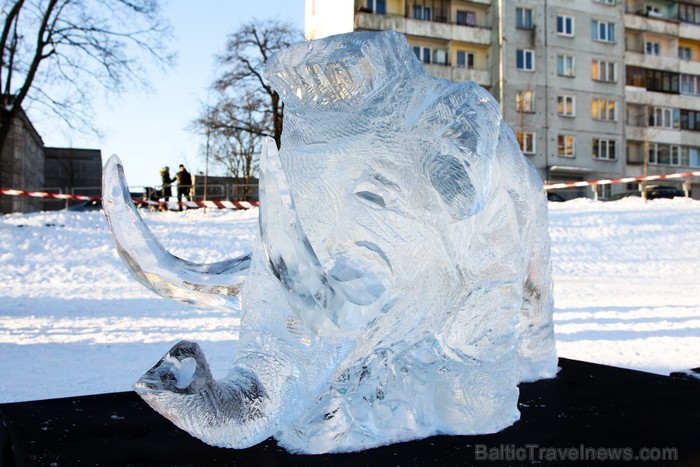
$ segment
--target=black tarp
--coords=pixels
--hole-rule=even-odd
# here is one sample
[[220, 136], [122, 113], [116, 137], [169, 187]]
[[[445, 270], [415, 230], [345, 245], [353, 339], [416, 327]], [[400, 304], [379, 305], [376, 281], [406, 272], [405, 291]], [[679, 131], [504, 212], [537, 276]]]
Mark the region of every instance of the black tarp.
[[[496, 434], [473, 436], [439, 436], [348, 454], [310, 456], [292, 455], [277, 446], [272, 439], [245, 450], [233, 450], [210, 447], [180, 430], [152, 410], [134, 393], [130, 392], [6, 404], [0, 404], [0, 442], [3, 466], [22, 465], [51, 466], [106, 465], [149, 466], [164, 465], [189, 466], [197, 465], [339, 466], [390, 465], [410, 466], [417, 465], [526, 465], [533, 459], [536, 465], [570, 464], [577, 457], [580, 465], [679, 465], [700, 466], [700, 379], [663, 376], [560, 358], [560, 371], [557, 378], [521, 385], [520, 401], [521, 421]], [[653, 462], [643, 460], [672, 456], [675, 452], [679, 461]], [[616, 461], [609, 458], [615, 456], [623, 457]], [[631, 462], [620, 462], [629, 456]]]

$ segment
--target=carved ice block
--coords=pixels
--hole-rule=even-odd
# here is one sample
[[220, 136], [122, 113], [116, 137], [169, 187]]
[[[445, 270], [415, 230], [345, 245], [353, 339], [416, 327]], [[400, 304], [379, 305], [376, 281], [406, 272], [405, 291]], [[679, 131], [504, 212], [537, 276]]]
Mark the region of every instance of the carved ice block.
[[215, 381], [197, 344], [182, 341], [136, 383], [134, 388], [153, 408], [185, 430], [212, 445], [241, 448], [273, 436], [290, 451], [312, 453], [351, 451], [438, 434], [473, 434], [499, 431], [519, 419], [517, 383], [556, 375], [546, 198], [538, 174], [521, 153], [492, 96], [473, 82], [454, 83], [429, 76], [399, 33], [350, 33], [295, 45], [269, 60], [265, 76], [285, 101], [285, 117], [281, 151], [268, 139], [261, 154], [259, 234], [251, 255], [210, 265], [189, 263], [166, 252], [133, 210], [118, 159], [110, 159], [105, 170], [105, 208], [120, 254], [139, 281], [162, 295], [179, 300], [233, 308], [241, 312], [240, 342], [233, 367], [225, 379]]

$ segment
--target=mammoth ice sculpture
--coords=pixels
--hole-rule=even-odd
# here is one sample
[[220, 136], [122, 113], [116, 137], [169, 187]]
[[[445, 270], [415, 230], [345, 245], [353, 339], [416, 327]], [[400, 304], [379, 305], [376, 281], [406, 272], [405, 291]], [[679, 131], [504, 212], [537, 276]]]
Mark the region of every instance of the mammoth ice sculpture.
[[202, 351], [195, 343], [181, 341], [133, 386], [140, 396], [158, 412], [189, 433], [215, 446], [243, 448], [273, 437], [289, 451], [307, 453], [352, 451], [438, 434], [469, 434], [497, 432], [518, 420], [518, 383], [554, 376], [557, 369], [553, 334], [551, 282], [546, 204], [538, 174], [520, 152], [512, 131], [501, 121], [497, 102], [474, 82], [455, 83], [428, 76], [401, 34], [387, 33], [353, 33], [295, 45], [271, 58], [265, 75], [285, 103], [285, 129], [280, 153], [272, 140], [266, 141], [261, 154], [259, 232], [250, 255], [214, 264], [194, 264], [167, 253], [144, 224], [130, 200], [121, 165], [115, 157], [106, 164], [104, 180], [104, 206], [119, 253], [137, 280], [163, 296], [190, 303], [230, 307], [241, 312], [240, 338], [234, 366], [224, 380], [214, 380]]

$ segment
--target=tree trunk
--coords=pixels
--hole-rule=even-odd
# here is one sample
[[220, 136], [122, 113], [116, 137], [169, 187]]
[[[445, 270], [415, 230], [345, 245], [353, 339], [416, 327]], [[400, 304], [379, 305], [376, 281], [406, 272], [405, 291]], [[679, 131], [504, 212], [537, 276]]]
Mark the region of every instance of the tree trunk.
[[280, 101], [279, 93], [274, 92], [271, 96], [272, 100], [273, 118], [273, 123], [274, 137], [278, 150], [281, 146], [281, 136], [283, 128], [283, 105]]
[[[13, 120], [15, 119], [17, 112], [16, 107], [12, 106], [9, 111], [4, 107], [0, 109], [0, 154], [4, 153], [4, 148], [10, 132]], [[2, 188], [8, 188], [7, 186]]]

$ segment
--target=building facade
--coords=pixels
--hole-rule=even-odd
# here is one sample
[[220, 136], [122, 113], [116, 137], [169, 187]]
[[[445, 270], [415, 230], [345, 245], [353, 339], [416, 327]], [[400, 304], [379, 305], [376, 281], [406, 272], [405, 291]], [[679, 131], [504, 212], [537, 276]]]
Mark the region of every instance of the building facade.
[[[24, 111], [20, 110], [19, 114], [13, 121], [8, 138], [0, 155], [0, 188], [53, 193], [100, 196], [102, 172], [101, 151], [92, 149], [62, 148], [46, 148], [42, 139]], [[26, 213], [47, 210], [61, 209], [81, 202], [20, 196], [0, 195], [0, 213]]]
[[[44, 183], [46, 187], [67, 194], [94, 196], [101, 196], [102, 170], [102, 164], [101, 151], [97, 149], [59, 148], [45, 147], [44, 152], [45, 156]], [[53, 210], [62, 209], [70, 205], [83, 203], [79, 201], [45, 200], [43, 206], [43, 210]]]
[[[32, 191], [41, 190], [44, 186], [44, 161], [43, 142], [40, 136], [23, 111], [21, 110], [12, 123], [9, 134], [0, 156], [0, 187]], [[0, 195], [0, 213], [25, 212], [32, 212], [41, 210], [42, 200], [38, 198], [11, 196]]]
[[[666, 0], [514, 0], [306, 0], [306, 35], [308, 40], [351, 31], [393, 30], [403, 33], [430, 74], [456, 81], [472, 79], [490, 91], [501, 104], [502, 117], [515, 131], [524, 154], [534, 163], [543, 179], [549, 182], [589, 180], [672, 173], [697, 170], [700, 165], [700, 5]], [[575, 189], [562, 194], [567, 198], [594, 195], [606, 199], [617, 192], [637, 188], [636, 184]], [[695, 197], [700, 197], [700, 178], [694, 177], [692, 186]]]

